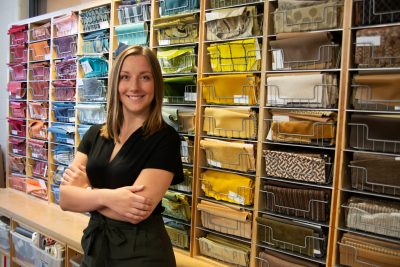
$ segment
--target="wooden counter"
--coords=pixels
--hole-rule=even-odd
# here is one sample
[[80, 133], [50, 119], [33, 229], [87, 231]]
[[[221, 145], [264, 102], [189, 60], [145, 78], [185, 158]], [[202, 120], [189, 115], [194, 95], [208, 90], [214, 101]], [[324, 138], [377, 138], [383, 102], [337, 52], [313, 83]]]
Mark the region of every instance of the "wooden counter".
[[[27, 226], [66, 244], [70, 248], [82, 253], [80, 242], [83, 230], [88, 223], [89, 217], [85, 215], [71, 212], [64, 211], [57, 205], [50, 203], [11, 189], [0, 189], [0, 214], [9, 218], [16, 222]], [[192, 266], [199, 267], [209, 267], [216, 266], [190, 257], [187, 252], [178, 249], [174, 249], [178, 267], [188, 267]]]

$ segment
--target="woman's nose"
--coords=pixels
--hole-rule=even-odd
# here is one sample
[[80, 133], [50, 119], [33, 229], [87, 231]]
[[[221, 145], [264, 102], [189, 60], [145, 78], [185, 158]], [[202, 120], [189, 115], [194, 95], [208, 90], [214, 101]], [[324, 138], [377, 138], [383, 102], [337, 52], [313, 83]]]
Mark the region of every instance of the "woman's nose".
[[129, 89], [133, 91], [140, 89], [140, 86], [139, 79], [135, 78], [133, 78], [130, 80]]

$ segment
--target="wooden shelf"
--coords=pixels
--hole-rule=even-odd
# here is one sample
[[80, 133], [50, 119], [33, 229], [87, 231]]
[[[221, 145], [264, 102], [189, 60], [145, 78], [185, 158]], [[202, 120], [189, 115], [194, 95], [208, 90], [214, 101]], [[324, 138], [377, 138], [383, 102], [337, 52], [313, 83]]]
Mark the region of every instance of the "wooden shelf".
[[[198, 239], [204, 232], [213, 232], [202, 227], [200, 213], [197, 209], [197, 205], [202, 199], [217, 203], [226, 203], [205, 197], [201, 187], [200, 178], [204, 170], [214, 170], [226, 173], [233, 173], [251, 177], [255, 185], [254, 204], [246, 207], [227, 203], [234, 207], [253, 211], [252, 239], [245, 240], [251, 246], [250, 267], [258, 266], [258, 252], [264, 248], [329, 266], [336, 266], [339, 252], [337, 242], [342, 233], [351, 230], [339, 227], [342, 219], [341, 206], [345, 197], [352, 194], [362, 195], [384, 199], [399, 201], [399, 197], [385, 196], [373, 193], [354, 191], [348, 186], [347, 163], [353, 152], [367, 153], [381, 155], [394, 155], [387, 153], [364, 151], [347, 148], [348, 131], [346, 123], [350, 113], [360, 113], [399, 114], [399, 111], [375, 111], [350, 109], [352, 73], [400, 73], [400, 68], [358, 68], [353, 66], [354, 50], [354, 32], [360, 29], [372, 29], [384, 26], [400, 25], [400, 23], [353, 27], [353, 1], [343, 1], [343, 25], [339, 28], [311, 31], [332, 33], [341, 46], [340, 64], [330, 69], [316, 69], [272, 70], [272, 59], [270, 42], [278, 38], [274, 31], [273, 14], [278, 5], [277, 1], [268, 0], [211, 9], [209, 0], [200, 1], [200, 9], [194, 12], [199, 18], [199, 39], [192, 43], [165, 45], [158, 45], [157, 32], [153, 27], [154, 19], [159, 18], [159, 0], [151, 0], [151, 19], [147, 21], [149, 28], [149, 46], [154, 52], [162, 48], [189, 46], [195, 46], [197, 55], [197, 72], [164, 74], [163, 77], [178, 77], [189, 76], [197, 78], [230, 74], [252, 74], [260, 78], [260, 85], [257, 105], [247, 107], [257, 111], [258, 120], [257, 131], [257, 138], [251, 139], [228, 138], [215, 136], [207, 136], [202, 130], [204, 108], [209, 107], [219, 108], [224, 107], [235, 108], [240, 106], [206, 104], [202, 97], [202, 88], [197, 84], [197, 103], [163, 103], [167, 106], [196, 106], [195, 133], [180, 133], [181, 136], [188, 137], [194, 142], [193, 163], [183, 163], [183, 167], [193, 169], [193, 179], [192, 192], [173, 191], [182, 193], [191, 197], [192, 211], [191, 221], [183, 224], [190, 226], [190, 251], [174, 248], [178, 266], [183, 267], [196, 266], [228, 266], [217, 260], [202, 256], [199, 250]], [[310, 223], [328, 228], [326, 259], [310, 258], [286, 251], [282, 251], [258, 244], [258, 226], [256, 216], [263, 213], [270, 214], [263, 209], [263, 197], [260, 188], [265, 180], [271, 180], [321, 189], [331, 190], [330, 220], [323, 223]], [[71, 255], [82, 252], [80, 241], [82, 233], [90, 218], [86, 215], [62, 211], [54, 202], [51, 191], [51, 174], [48, 174], [48, 187], [49, 201], [44, 201], [12, 189], [0, 189], [0, 214], [10, 217], [13, 221], [24, 224], [65, 243]], [[272, 75], [290, 75], [298, 73], [333, 73], [338, 78], [339, 100], [336, 108], [279, 107], [268, 106], [266, 79]], [[270, 119], [270, 111], [275, 109], [296, 110], [330, 111], [337, 112], [336, 141], [334, 146], [321, 146], [306, 144], [277, 142], [266, 140], [268, 131], [266, 120]], [[303, 150], [333, 155], [333, 177], [329, 184], [315, 184], [266, 176], [263, 151], [267, 149], [281, 150], [292, 149]], [[258, 11], [263, 10], [263, 35], [217, 41], [207, 41], [206, 34], [205, 13], [228, 8], [242, 7], [249, 5], [256, 6]], [[214, 43], [246, 39], [256, 39], [261, 44], [261, 70], [254, 71], [212, 72], [207, 47]], [[246, 173], [209, 167], [199, 143], [202, 138], [208, 138], [236, 142], [254, 143], [255, 151], [256, 173]], [[116, 0], [98, 0], [71, 8], [13, 23], [36, 27], [72, 11], [79, 15], [80, 11], [106, 5], [110, 6], [109, 52], [102, 53], [109, 61], [109, 74], [114, 60], [113, 53], [119, 43], [114, 29], [118, 24], [118, 8], [123, 2]], [[55, 61], [61, 59], [56, 57], [54, 44], [56, 28], [51, 24], [51, 38], [46, 40], [51, 40], [51, 58], [43, 61], [30, 61], [23, 63], [28, 69], [31, 63], [48, 61], [51, 65], [49, 83], [56, 80]], [[12, 101], [28, 103], [33, 102], [49, 102], [49, 118], [45, 121], [50, 124], [55, 121], [52, 109], [54, 103], [60, 102], [85, 103], [90, 104], [94, 102], [66, 101], [53, 101], [55, 92], [50, 89], [48, 101], [36, 101], [27, 93], [25, 99]], [[99, 30], [83, 32], [80, 18], [77, 33], [69, 36], [76, 36], [77, 47], [76, 58], [83, 55], [83, 35]], [[77, 84], [75, 96], [79, 96], [79, 86], [84, 75], [82, 67], [78, 66], [76, 79], [56, 79], [59, 80], [75, 80]], [[49, 148], [48, 161], [50, 167], [56, 165], [51, 156], [54, 143], [49, 134], [48, 140]], [[32, 74], [28, 71], [24, 82], [30, 83]], [[78, 129], [79, 123], [75, 114], [75, 122], [69, 123]], [[279, 217], [296, 220], [296, 217], [274, 214]], [[79, 132], [75, 132], [75, 144], [79, 144]], [[12, 250], [9, 254], [17, 264], [26, 265], [14, 259]], [[65, 145], [76, 150], [76, 145]], [[24, 121], [31, 120], [28, 114]], [[372, 233], [363, 236], [375, 237]], [[96, 77], [105, 80], [109, 77]], [[8, 165], [6, 174], [10, 174]], [[30, 158], [27, 152], [26, 161]], [[29, 43], [39, 42], [27, 40]], [[30, 139], [27, 132], [26, 140]]]

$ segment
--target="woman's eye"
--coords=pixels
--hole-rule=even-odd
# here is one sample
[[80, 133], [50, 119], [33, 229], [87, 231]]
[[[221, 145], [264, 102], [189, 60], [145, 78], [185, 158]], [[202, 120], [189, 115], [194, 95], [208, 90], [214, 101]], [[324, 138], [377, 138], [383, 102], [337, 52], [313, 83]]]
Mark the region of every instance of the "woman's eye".
[[141, 79], [145, 80], [149, 80], [150, 78], [150, 77], [146, 75], [141, 77], [143, 78]]
[[122, 75], [121, 77], [120, 75], [120, 80], [127, 80], [129, 77], [126, 75]]

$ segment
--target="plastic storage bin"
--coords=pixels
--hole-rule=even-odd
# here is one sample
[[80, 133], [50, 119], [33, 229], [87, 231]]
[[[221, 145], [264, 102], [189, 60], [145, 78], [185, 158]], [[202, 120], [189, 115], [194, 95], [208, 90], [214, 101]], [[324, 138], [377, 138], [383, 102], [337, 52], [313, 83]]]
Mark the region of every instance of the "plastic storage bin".
[[68, 35], [70, 36], [61, 37], [53, 40], [55, 49], [56, 50], [56, 54], [58, 58], [74, 57], [76, 53], [77, 49], [77, 40], [76, 42], [77, 37], [73, 35]]
[[15, 176], [9, 176], [9, 178], [8, 179], [10, 188], [11, 188], [24, 192], [26, 192], [26, 185], [25, 178], [23, 177], [18, 176], [14, 175]]
[[24, 82], [18, 82], [10, 81], [7, 85], [7, 89], [9, 93], [9, 98], [13, 100], [17, 100], [24, 99], [26, 95], [26, 83]]
[[25, 138], [10, 137], [9, 139], [10, 151], [12, 151], [12, 153], [20, 155], [26, 155], [26, 142]]
[[37, 41], [41, 40], [48, 39], [51, 37], [51, 31], [50, 26], [51, 28], [50, 22], [44, 24], [31, 29], [31, 38], [33, 41]]
[[109, 28], [110, 24], [109, 25], [110, 19], [110, 7], [108, 6], [100, 6], [83, 11], [82, 10], [80, 14], [82, 25], [83, 31], [85, 32], [97, 30], [107, 28]]
[[78, 32], [78, 18], [77, 14], [71, 12], [70, 14], [64, 15], [53, 19], [53, 23], [55, 26], [56, 31], [55, 32], [55, 37], [61, 37], [63, 36], [77, 34]]
[[83, 49], [82, 49], [84, 54], [93, 53], [104, 53], [109, 51], [109, 32], [106, 30], [101, 30], [94, 32], [90, 33], [83, 36]]
[[26, 43], [28, 40], [28, 36], [27, 31], [28, 25], [12, 25], [12, 26], [8, 31], [7, 33], [10, 35], [10, 45], [14, 45]]
[[83, 104], [81, 105], [76, 105], [75, 108], [77, 109], [79, 122], [85, 124], [101, 124], [105, 122], [106, 120], [106, 108], [104, 104]]
[[50, 70], [49, 63], [47, 62], [40, 62], [38, 63], [30, 64], [29, 69], [31, 73], [32, 80], [38, 81], [49, 80]]
[[59, 164], [68, 165], [72, 163], [74, 156], [74, 148], [70, 146], [64, 145], [55, 145], [53, 149], [53, 159], [55, 163]]
[[50, 255], [43, 250], [35, 246], [31, 246], [33, 247], [35, 259], [34, 260], [34, 266], [37, 267], [59, 267], [64, 266], [64, 258], [60, 258], [60, 259]]
[[26, 121], [21, 119], [13, 119], [9, 118], [8, 120], [9, 126], [9, 134], [11, 135], [15, 135], [21, 137], [25, 137], [26, 135]]
[[55, 119], [56, 121], [60, 122], [64, 122], [71, 123], [75, 122], [75, 111], [74, 109], [75, 103], [53, 103], [53, 108]]
[[25, 173], [25, 162], [26, 164], [25, 156], [22, 156], [9, 154], [9, 166], [12, 173], [20, 174], [24, 175]]
[[28, 175], [35, 177], [41, 178], [43, 179], [47, 179], [48, 165], [48, 163], [44, 161], [33, 160], [28, 163]]
[[48, 100], [49, 94], [49, 82], [47, 81], [38, 81], [36, 82], [30, 82], [29, 84], [29, 88], [32, 100], [44, 100], [44, 101]]
[[54, 62], [57, 76], [57, 79], [76, 79], [77, 69], [76, 61], [74, 58], [70, 58], [68, 59], [58, 60]]
[[84, 72], [84, 76], [85, 78], [98, 77], [104, 77], [108, 75], [108, 63], [107, 59], [102, 56], [85, 56], [79, 59], [79, 63], [82, 68]]
[[10, 52], [11, 56], [10, 59], [10, 63], [22, 63], [27, 62], [27, 59], [28, 51], [25, 45], [23, 44], [19, 44], [21, 45], [11, 46], [10, 48]]
[[80, 101], [85, 102], [91, 102], [95, 101], [97, 102], [106, 101], [107, 86], [106, 85], [104, 80], [98, 80], [95, 78], [87, 78], [89, 79], [84, 79], [82, 80], [83, 84], [79, 88], [79, 93]]
[[199, 5], [200, 1], [196, 0], [161, 0], [160, 2], [160, 6], [159, 11], [161, 16], [165, 16], [177, 14], [193, 12], [199, 9]]
[[11, 101], [9, 105], [10, 105], [10, 113], [11, 117], [16, 118], [25, 118], [26, 116], [26, 103], [24, 102], [17, 102]]
[[31, 119], [46, 120], [48, 119], [48, 103], [46, 102], [29, 102], [29, 111], [30, 117]]
[[31, 158], [43, 160], [46, 160], [46, 162], [48, 158], [47, 153], [48, 155], [47, 142], [44, 140], [40, 140], [30, 139], [28, 143], [28, 146], [30, 153]]
[[11, 79], [13, 81], [25, 81], [27, 78], [27, 70], [25, 65], [21, 64], [15, 64], [11, 63], [7, 65], [10, 67]]
[[76, 82], [72, 80], [55, 80], [57, 81], [52, 81], [52, 85], [54, 88], [54, 96], [56, 101], [75, 101], [75, 92]]
[[9, 251], [10, 247], [9, 242], [9, 226], [4, 223], [0, 222], [0, 248], [4, 250]]
[[35, 256], [32, 241], [31, 239], [13, 231], [11, 231], [12, 240], [14, 245], [15, 253], [16, 258], [26, 263], [31, 264], [33, 265], [34, 263]]
[[29, 123], [29, 129], [28, 127], [29, 136], [30, 138], [37, 139], [42, 139], [47, 140], [48, 133], [47, 128], [48, 130], [48, 124], [45, 122], [38, 120], [31, 120]]
[[58, 143], [62, 143], [74, 145], [75, 143], [75, 126], [66, 124], [54, 123], [53, 124], [48, 130], [48, 131], [52, 132], [53, 136], [53, 141], [57, 142]]

